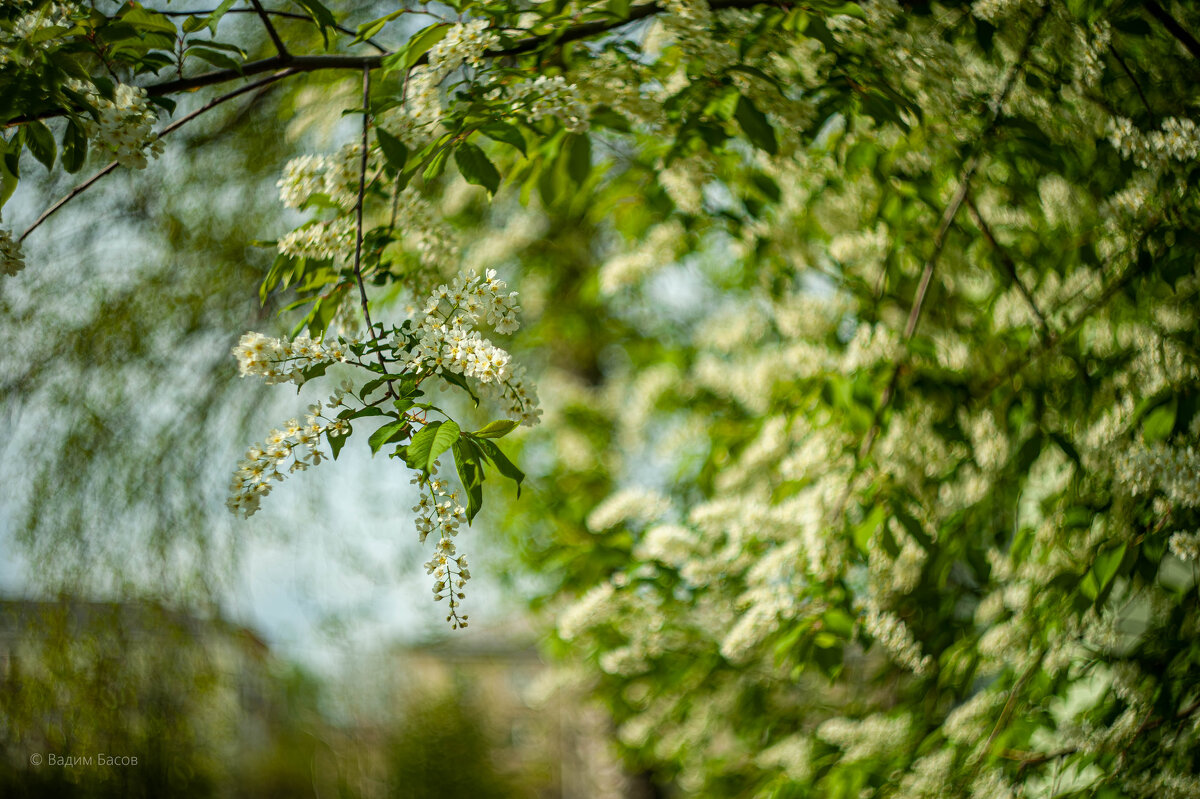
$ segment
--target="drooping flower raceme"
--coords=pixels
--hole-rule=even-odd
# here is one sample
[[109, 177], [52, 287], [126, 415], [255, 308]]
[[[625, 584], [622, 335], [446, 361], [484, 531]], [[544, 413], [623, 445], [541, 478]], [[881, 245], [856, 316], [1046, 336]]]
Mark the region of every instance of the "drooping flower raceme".
[[[533, 425], [541, 414], [533, 387], [526, 384], [523, 370], [513, 364], [510, 354], [483, 337], [476, 325], [487, 325], [502, 334], [517, 330], [517, 297], [491, 269], [483, 275], [461, 276], [436, 288], [424, 303], [420, 320], [389, 331], [378, 326], [369, 337], [327, 337], [322, 342], [305, 335], [290, 341], [247, 332], [233, 349], [242, 376], [257, 376], [269, 383], [293, 382], [299, 385], [334, 364], [367, 369], [374, 378], [357, 389], [347, 380], [329, 400], [329, 416], [319, 403], [311, 407], [304, 425], [294, 419], [269, 435], [266, 442], [250, 448], [233, 477], [228, 505], [232, 512], [247, 517], [255, 513], [275, 482], [338, 454], [356, 419], [381, 416], [390, 419], [370, 438], [373, 452], [390, 443], [416, 473], [412, 480], [421, 494], [413, 510], [420, 542], [436, 533], [437, 547], [425, 570], [434, 577], [435, 600], [448, 599], [448, 621], [454, 629], [467, 626], [467, 616], [459, 612], [471, 571], [453, 539], [479, 508], [484, 457], [511, 477], [515, 468], [488, 439], [505, 434], [516, 425], [494, 424], [474, 434], [462, 434], [454, 420], [428, 421], [433, 406], [418, 402], [424, 380], [441, 380], [461, 388], [470, 380], [478, 393], [499, 398], [510, 420]], [[468, 507], [438, 474], [438, 457], [453, 445], [463, 487], [472, 498]], [[467, 437], [461, 445], [472, 455], [460, 453], [459, 437]], [[328, 455], [318, 446], [323, 442], [329, 445]]]

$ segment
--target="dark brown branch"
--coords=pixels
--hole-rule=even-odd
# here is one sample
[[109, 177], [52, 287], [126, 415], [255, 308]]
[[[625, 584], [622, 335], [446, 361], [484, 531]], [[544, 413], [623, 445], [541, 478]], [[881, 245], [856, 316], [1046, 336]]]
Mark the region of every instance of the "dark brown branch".
[[[1042, 341], [1027, 350], [992, 377], [981, 389], [974, 399], [975, 404], [983, 402], [1001, 385], [1014, 377], [1043, 356], [1056, 349], [1059, 343], [1070, 338], [1092, 315], [1122, 290], [1139, 271], [1136, 261], [1129, 264], [1122, 274], [1103, 290], [1101, 294], [1076, 315], [1074, 319], [1054, 338]], [[1133, 248], [1140, 247], [1145, 235]], [[1154, 227], [1154, 222], [1148, 228]]]
[[[1037, 34], [1046, 17], [1047, 7], [1043, 7], [1031, 26], [1021, 50], [1005, 78], [1001, 88], [992, 100], [988, 122], [976, 140], [973, 153], [967, 158], [961, 173], [957, 190], [944, 212], [934, 239], [932, 250], [925, 264], [904, 329], [903, 343], [907, 344], [915, 334], [935, 268], [945, 244], [948, 231], [955, 217], [966, 199], [970, 183], [979, 165], [978, 153], [998, 122], [1002, 108], [1013, 88], [1017, 77], [1023, 69]], [[855, 481], [871, 452], [881, 430], [883, 415], [894, 399], [898, 390], [900, 377], [906, 366], [902, 358], [894, 366], [889, 380], [873, 413], [872, 422], [859, 447], [851, 475], [833, 513], [834, 521], [841, 518], [853, 492]]]
[[[371, 56], [336, 55], [294, 56], [287, 58], [276, 56], [243, 64], [237, 69], [223, 69], [150, 85], [143, 87], [150, 96], [158, 97], [215, 85], [285, 68], [292, 70], [293, 74], [325, 70], [347, 70], [378, 69], [388, 53]], [[642, 5], [632, 9], [627, 17], [620, 20], [591, 22], [569, 28], [556, 38], [550, 35], [528, 37], [517, 42], [512, 47], [487, 51], [484, 55], [488, 58], [508, 57], [529, 53], [549, 42], [564, 44], [608, 32], [663, 12], [666, 7], [656, 2]], [[761, 0], [715, 0], [709, 6], [714, 10], [753, 7], [768, 4]], [[4, 125], [9, 126], [37, 119], [45, 119], [64, 115], [64, 111], [56, 110], [10, 120]], [[772, 5], [788, 7], [794, 4], [794, 0], [779, 0]], [[427, 63], [427, 55], [423, 54], [414, 65]]]
[[1147, 11], [1175, 38], [1196, 58], [1200, 60], [1200, 42], [1189, 32], [1161, 5], [1155, 0], [1144, 0], [1143, 4]]
[[1153, 111], [1140, 83], [1135, 76], [1115, 46], [1110, 45], [1110, 49], [1115, 59], [1121, 68], [1133, 84], [1148, 114], [1153, 115]]
[[1043, 338], [1054, 338], [1050, 332], [1047, 320], [1018, 273], [1014, 262], [1006, 249], [999, 244], [989, 226], [983, 218], [972, 197], [968, 195], [966, 202], [972, 219], [996, 253], [1007, 274], [1037, 318], [1040, 327], [1043, 333]]
[[[370, 96], [370, 68], [363, 67], [363, 119], [361, 145], [360, 176], [355, 207], [356, 217], [356, 230], [353, 268], [355, 279], [359, 290], [362, 311], [382, 372], [385, 376], [389, 374], [384, 357], [378, 346], [378, 337], [370, 316], [368, 301], [361, 269], [364, 205], [369, 152]], [[387, 383], [387, 395], [396, 397], [390, 379]]]
[[[974, 152], [967, 160], [962, 170], [957, 190], [945, 209], [934, 239], [932, 249], [925, 264], [903, 333], [903, 342], [907, 344], [915, 334], [935, 269], [945, 245], [949, 229], [967, 197], [971, 181], [979, 165], [979, 151], [998, 123], [1002, 109], [1016, 82], [1046, 15], [1045, 7], [1032, 24], [1021, 50], [1011, 67], [1000, 90], [992, 100], [989, 121], [977, 138]], [[874, 413], [872, 424], [859, 449], [858, 464], [866, 460], [880, 431], [883, 415], [895, 397], [903, 364], [897, 363]]]
[[[291, 72], [287, 69], [276, 74], [234, 90], [211, 101], [203, 106], [173, 122], [162, 130], [157, 136], [163, 138], [184, 125], [225, 102], [268, 85], [289, 76]], [[105, 176], [117, 168], [119, 162], [113, 161], [83, 183], [72, 189], [68, 194], [48, 208], [23, 232], [17, 242], [21, 242], [50, 217], [77, 196], [81, 194]]]
[[292, 58], [271, 21], [266, 11], [258, 0], [251, 0], [253, 7], [263, 24], [280, 58], [289, 59]]

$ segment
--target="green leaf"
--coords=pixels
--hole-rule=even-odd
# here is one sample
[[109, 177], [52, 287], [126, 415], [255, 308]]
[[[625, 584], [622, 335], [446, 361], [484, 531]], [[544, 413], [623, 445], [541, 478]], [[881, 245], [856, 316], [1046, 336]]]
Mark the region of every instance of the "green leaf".
[[475, 393], [466, 379], [460, 374], [448, 371], [444, 371], [440, 376], [443, 380], [456, 386], [464, 390], [471, 398], [475, 407], [479, 406], [480, 400], [479, 396]]
[[486, 439], [472, 439], [481, 451], [496, 467], [501, 474], [513, 480], [517, 486], [517, 495], [520, 496], [520, 486], [526, 475], [508, 459], [496, 444]]
[[9, 169], [7, 158], [0, 158], [0, 209], [4, 206], [15, 191], [19, 181], [19, 177]]
[[1125, 555], [1127, 543], [1123, 542], [1114, 547], [1103, 551], [1097, 555], [1092, 567], [1092, 571], [1095, 575], [1100, 591], [1104, 590], [1115, 577]]
[[328, 29], [336, 27], [336, 20], [331, 11], [318, 0], [293, 0], [294, 3], [304, 9], [318, 26], [322, 35], [325, 45], [327, 48], [329, 43], [328, 34]]
[[519, 423], [513, 420], [504, 419], [492, 421], [479, 430], [470, 434], [479, 438], [500, 438], [506, 435], [517, 427]]
[[489, 193], [494, 195], [499, 186], [500, 176], [495, 167], [479, 147], [469, 142], [462, 142], [455, 151], [455, 160], [461, 174], [468, 183], [484, 187]]
[[[222, 0], [215, 10], [202, 19], [199, 25], [194, 28], [195, 31], [202, 27], [207, 27], [210, 31], [211, 35], [215, 36], [217, 31], [217, 27], [220, 20], [225, 14], [234, 4], [237, 0]], [[189, 26], [188, 24], [192, 18], [184, 23], [184, 31], [188, 32]]]
[[429, 161], [422, 174], [423, 179], [427, 182], [433, 181], [443, 173], [449, 154], [449, 148], [443, 148], [434, 153]]
[[581, 185], [586, 181], [592, 167], [590, 138], [585, 134], [570, 134], [562, 145], [567, 149], [568, 154], [567, 167], [567, 174], [574, 183]]
[[421, 30], [411, 37], [405, 46], [395, 53], [383, 59], [382, 64], [386, 73], [398, 70], [406, 71], [410, 69], [436, 44], [449, 33], [450, 28], [449, 23], [437, 23]]
[[753, 104], [745, 95], [741, 95], [738, 100], [735, 117], [746, 136], [754, 145], [772, 155], [777, 154], [778, 148], [775, 132], [764, 114], [756, 108]]
[[1169, 437], [1174, 427], [1178, 408], [1178, 398], [1173, 398], [1172, 400], [1160, 406], [1147, 415], [1143, 423], [1142, 431], [1145, 444], [1150, 445], [1164, 441]]
[[349, 438], [352, 431], [351, 425], [347, 425], [345, 433], [337, 436], [331, 435], [326, 436], [331, 452], [333, 459], [336, 460], [345, 443]]
[[[381, 448], [389, 443], [401, 440], [408, 436], [411, 428], [407, 419], [401, 419], [384, 425], [371, 434], [369, 444], [373, 455]], [[416, 437], [414, 435], [414, 444]]]
[[71, 174], [78, 172], [83, 166], [86, 161], [88, 146], [86, 133], [82, 125], [75, 119], [71, 117], [68, 121], [63, 133], [62, 144], [62, 161], [64, 169]]
[[413, 436], [407, 450], [406, 461], [410, 467], [428, 472], [437, 458], [458, 440], [460, 432], [457, 424], [449, 420], [445, 422], [433, 422], [426, 425]]
[[120, 21], [133, 26], [139, 30], [145, 32], [165, 33], [174, 36], [177, 31], [173, 22], [164, 15], [139, 6], [135, 6], [120, 17]]
[[479, 132], [496, 141], [508, 144], [518, 149], [522, 154], [526, 154], [526, 143], [524, 137], [519, 128], [511, 124], [500, 122], [494, 122], [480, 126]]
[[34, 120], [25, 125], [26, 137], [25, 136], [26, 145], [35, 158], [49, 169], [52, 169], [56, 158], [57, 150], [53, 135], [49, 128], [43, 122]]
[[432, 468], [437, 458], [451, 447], [460, 438], [460, 427], [452, 420], [447, 420], [438, 427], [430, 446], [427, 466], [427, 470]]
[[409, 155], [407, 147], [397, 138], [381, 128], [376, 127], [376, 136], [388, 166], [396, 173], [403, 171]]
[[240, 73], [242, 69], [242, 64], [225, 53], [203, 47], [191, 47], [184, 53], [188, 57], [194, 57], [199, 58], [219, 68], [233, 70]]
[[468, 504], [466, 510], [469, 525], [483, 504], [482, 487], [485, 476], [480, 454], [478, 449], [468, 438], [461, 437], [452, 446], [457, 471], [468, 498]]

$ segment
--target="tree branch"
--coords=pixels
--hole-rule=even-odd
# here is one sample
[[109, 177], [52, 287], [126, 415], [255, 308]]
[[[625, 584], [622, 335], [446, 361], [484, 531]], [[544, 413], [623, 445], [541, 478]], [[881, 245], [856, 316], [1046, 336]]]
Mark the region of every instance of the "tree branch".
[[[378, 346], [378, 337], [370, 316], [367, 296], [361, 269], [361, 259], [363, 236], [364, 203], [369, 151], [370, 97], [370, 69], [363, 67], [363, 119], [361, 145], [360, 176], [355, 209], [356, 213], [356, 230], [353, 269], [359, 292], [364, 319], [371, 337], [380, 368], [386, 377], [389, 373], [383, 356]], [[388, 396], [397, 397], [390, 379], [386, 383]]]
[[998, 256], [1008, 276], [1012, 281], [1035, 315], [1043, 334], [1043, 338], [1053, 339], [1053, 335], [1050, 331], [1046, 318], [1018, 273], [1014, 262], [1008, 252], [996, 240], [989, 226], [983, 218], [972, 197], [968, 194], [966, 202], [972, 219]]
[[[225, 102], [280, 80], [292, 74], [290, 70], [284, 70], [276, 74], [234, 90], [211, 101], [203, 106], [173, 122], [162, 130], [158, 135], [161, 139], [184, 125]], [[117, 168], [119, 162], [113, 161], [83, 183], [72, 189], [68, 194], [48, 208], [26, 229], [18, 239], [18, 243], [22, 242], [35, 230], [50, 217], [77, 196], [81, 194], [105, 176], [109, 174]]]
[[[388, 53], [371, 56], [336, 55], [294, 56], [288, 57], [276, 56], [243, 64], [237, 69], [222, 69], [187, 77], [144, 86], [149, 96], [159, 97], [215, 85], [285, 68], [292, 70], [292, 74], [325, 70], [347, 70], [378, 69]], [[568, 28], [559, 36], [548, 35], [532, 36], [518, 41], [512, 47], [487, 51], [483, 57], [492, 58], [509, 57], [528, 53], [548, 43], [563, 44], [587, 38], [617, 29], [665, 11], [665, 6], [655, 2], [633, 8], [625, 19], [591, 22]], [[770, 4], [762, 0], [715, 0], [709, 5], [713, 10], [748, 8], [761, 5], [792, 6], [796, 0], [780, 0]], [[4, 124], [9, 126], [34, 120], [63, 116], [66, 112], [62, 110], [56, 110], [10, 120]], [[413, 66], [427, 63], [427, 54], [423, 54]]]
[[1164, 8], [1155, 0], [1144, 0], [1143, 4], [1147, 11], [1166, 28], [1169, 33], [1181, 43], [1195, 58], [1200, 59], [1200, 42], [1193, 36]]
[[259, 0], [251, 0], [253, 7], [263, 24], [279, 56], [284, 59], [290, 59], [291, 57], [286, 47], [272, 23], [267, 13], [261, 4]]
[[[943, 213], [930, 254], [925, 264], [903, 333], [903, 343], [908, 344], [917, 329], [934, 270], [944, 247], [949, 228], [968, 195], [970, 181], [978, 168], [980, 151], [984, 142], [996, 126], [1002, 109], [1025, 63], [1037, 34], [1047, 14], [1048, 6], [1044, 6], [1039, 14], [1033, 21], [1022, 48], [1005, 78], [1004, 83], [991, 102], [988, 122], [976, 139], [973, 151], [964, 164], [956, 191]], [[833, 513], [835, 521], [842, 517], [854, 489], [854, 484], [872, 450], [881, 430], [883, 415], [894, 399], [898, 389], [900, 376], [905, 366], [902, 356], [894, 366], [889, 380], [873, 413], [872, 422], [860, 445], [853, 467], [852, 473]]]
[[[1046, 6], [1033, 22], [1020, 52], [1014, 61], [1000, 89], [993, 98], [988, 122], [977, 138], [973, 152], [964, 165], [955, 194], [945, 209], [934, 239], [931, 252], [925, 264], [903, 333], [902, 341], [906, 344], [911, 340], [918, 326], [934, 271], [944, 247], [949, 229], [968, 196], [970, 183], [979, 165], [979, 151], [998, 123], [1002, 108], [1012, 90], [1028, 56], [1041, 25], [1046, 18]], [[903, 365], [898, 363], [894, 368], [889, 382], [875, 411], [872, 424], [860, 447], [857, 462], [862, 462], [868, 457], [879, 434], [883, 414], [894, 399]]]

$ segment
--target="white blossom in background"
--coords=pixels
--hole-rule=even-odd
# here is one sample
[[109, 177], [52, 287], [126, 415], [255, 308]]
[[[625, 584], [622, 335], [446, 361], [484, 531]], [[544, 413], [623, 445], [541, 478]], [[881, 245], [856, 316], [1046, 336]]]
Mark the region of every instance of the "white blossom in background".
[[842, 757], [843, 762], [851, 762], [878, 757], [905, 747], [912, 727], [911, 719], [907, 716], [889, 717], [883, 714], [874, 714], [862, 719], [834, 718], [824, 722], [816, 729], [816, 737], [844, 750]]
[[814, 751], [814, 745], [811, 737], [801, 734], [795, 734], [784, 738], [762, 751], [756, 756], [755, 761], [760, 767], [781, 769], [790, 780], [803, 783], [810, 779], [814, 768], [812, 763]]
[[447, 34], [428, 51], [428, 68], [436, 74], [447, 74], [465, 64], [474, 67], [479, 67], [484, 63], [483, 56], [487, 50], [500, 44], [498, 35], [489, 30], [487, 20], [480, 19], [462, 23], [457, 23], [451, 26]]
[[1161, 491], [1171, 503], [1183, 507], [1200, 508], [1200, 450], [1193, 444], [1171, 446], [1160, 442], [1151, 446], [1135, 445], [1117, 458], [1116, 476], [1119, 483], [1135, 496]]
[[670, 501], [656, 491], [639, 488], [629, 488], [617, 492], [606, 499], [589, 514], [586, 523], [589, 530], [597, 533], [606, 531], [619, 525], [632, 523], [638, 525], [656, 521], [670, 510]]
[[1189, 118], [1169, 117], [1163, 120], [1160, 131], [1143, 132], [1132, 121], [1123, 117], [1114, 117], [1109, 124], [1109, 141], [1126, 158], [1133, 160], [1139, 167], [1146, 168], [1162, 165], [1171, 160], [1187, 163], [1195, 161], [1200, 155], [1200, 130], [1195, 121]]
[[634, 285], [659, 270], [675, 262], [677, 253], [685, 234], [684, 228], [679, 220], [673, 219], [666, 223], [655, 226], [644, 241], [606, 261], [600, 268], [599, 278], [602, 294], [611, 295], [626, 287]]
[[53, 28], [70, 28], [74, 25], [71, 16], [79, 10], [75, 6], [56, 3], [49, 3], [36, 10], [23, 14], [14, 21], [10, 31], [0, 30], [0, 66], [9, 63], [15, 63], [21, 66], [29, 66], [32, 60], [29, 56], [22, 58], [16, 54], [16, 44], [23, 43], [30, 46], [33, 52], [47, 50], [53, 43], [53, 39], [43, 38], [34, 42], [35, 34]]
[[589, 129], [589, 113], [576, 86], [568, 83], [561, 75], [549, 76], [541, 75], [532, 80], [521, 82], [507, 88], [507, 96], [514, 106], [522, 109], [532, 122], [548, 116], [556, 117], [569, 132], [580, 133]]
[[342, 217], [327, 223], [319, 222], [310, 223], [287, 234], [280, 238], [277, 244], [278, 253], [292, 257], [322, 260], [347, 258], [354, 249], [355, 221], [348, 217]]
[[934, 666], [933, 658], [923, 653], [922, 648], [904, 622], [893, 613], [880, 609], [875, 603], [868, 601], [865, 603], [865, 614], [862, 624], [864, 630], [878, 643], [882, 646], [896, 663], [920, 676], [930, 674]]
[[1169, 547], [1172, 554], [1184, 561], [1200, 561], [1200, 531], [1189, 532], [1174, 532], [1169, 540]]

